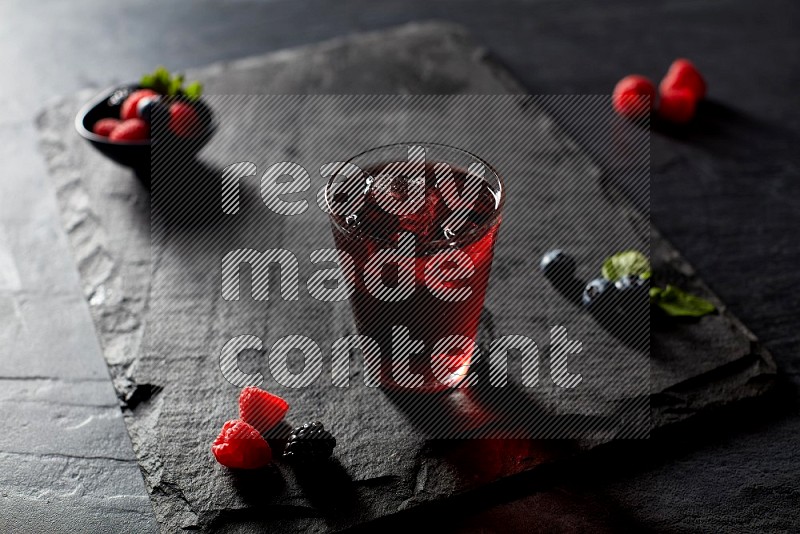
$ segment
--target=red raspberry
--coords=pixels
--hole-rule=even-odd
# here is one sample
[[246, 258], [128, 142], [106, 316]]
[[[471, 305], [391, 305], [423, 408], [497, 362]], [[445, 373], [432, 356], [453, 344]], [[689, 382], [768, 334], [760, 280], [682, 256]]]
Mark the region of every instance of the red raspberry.
[[92, 129], [93, 133], [106, 137], [108, 137], [113, 130], [122, 123], [118, 119], [112, 118], [99, 119], [93, 126]]
[[672, 89], [686, 89], [690, 90], [696, 100], [700, 100], [704, 98], [706, 93], [706, 83], [699, 71], [689, 60], [680, 58], [674, 61], [659, 86], [660, 93], [664, 93]]
[[183, 102], [175, 102], [169, 107], [170, 119], [169, 117], [168, 127], [173, 133], [179, 137], [192, 137], [199, 131], [199, 117], [194, 107], [187, 103]]
[[255, 428], [245, 422], [238, 420], [230, 420], [225, 423], [219, 435], [212, 445], [211, 450], [217, 461], [226, 467], [238, 469], [256, 469], [269, 464], [272, 460], [272, 453], [268, 444]]
[[126, 98], [121, 107], [120, 114], [120, 118], [123, 120], [138, 118], [137, 108], [139, 101], [143, 99], [143, 98], [157, 96], [158, 93], [150, 89], [142, 89], [133, 92]]
[[289, 408], [288, 404], [284, 399], [256, 387], [246, 387], [241, 392], [239, 398], [240, 418], [254, 427], [263, 434], [283, 420]]
[[146, 122], [138, 118], [134, 118], [123, 121], [109, 133], [109, 139], [113, 141], [138, 141], [148, 139], [149, 135], [148, 126]]
[[694, 117], [696, 106], [696, 101], [695, 94], [688, 89], [670, 89], [660, 94], [660, 103], [658, 112], [660, 117], [667, 121], [678, 124], [684, 124], [690, 121]]
[[[655, 87], [652, 81], [643, 76], [634, 74], [622, 78], [616, 85], [613, 92], [612, 101], [614, 109], [621, 116], [634, 119], [646, 116], [655, 106]], [[649, 97], [649, 102], [646, 103], [644, 97]]]

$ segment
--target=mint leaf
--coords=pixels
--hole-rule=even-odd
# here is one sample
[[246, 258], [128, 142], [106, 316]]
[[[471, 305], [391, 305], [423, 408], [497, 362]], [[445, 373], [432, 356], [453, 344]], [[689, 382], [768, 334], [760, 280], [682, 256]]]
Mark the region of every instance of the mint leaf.
[[171, 76], [168, 70], [164, 66], [160, 66], [154, 71], [153, 75], [155, 79], [157, 84], [162, 87], [168, 87], [171, 80]]
[[716, 311], [715, 305], [703, 298], [692, 295], [678, 288], [668, 284], [665, 288], [654, 287], [650, 289], [650, 298], [652, 303], [658, 306], [666, 313], [671, 316], [688, 317], [701, 317]]
[[644, 279], [649, 279], [651, 276], [651, 268], [647, 257], [638, 251], [634, 250], [627, 250], [615, 254], [607, 258], [603, 263], [601, 270], [602, 276], [611, 282], [615, 282], [625, 276], [639, 276]]
[[195, 100], [199, 98], [202, 92], [202, 85], [196, 81], [191, 83], [187, 86], [183, 88], [184, 78], [182, 74], [172, 76], [165, 67], [160, 66], [152, 73], [143, 75], [140, 80], [140, 86], [143, 88], [148, 88], [167, 96], [176, 96], [182, 94], [191, 100]]
[[147, 88], [154, 89], [155, 83], [155, 77], [150, 74], [146, 74], [141, 77], [139, 85], [143, 88]]
[[143, 75], [140, 81], [140, 86], [143, 88], [148, 88], [162, 94], [168, 94], [172, 77], [167, 69], [160, 65], [153, 73]]
[[191, 100], [195, 100], [199, 99], [202, 93], [202, 85], [199, 81], [194, 81], [186, 86], [183, 91], [186, 97]]
[[169, 82], [166, 93], [169, 96], [175, 96], [179, 94], [183, 83], [183, 75], [179, 75], [172, 78]]

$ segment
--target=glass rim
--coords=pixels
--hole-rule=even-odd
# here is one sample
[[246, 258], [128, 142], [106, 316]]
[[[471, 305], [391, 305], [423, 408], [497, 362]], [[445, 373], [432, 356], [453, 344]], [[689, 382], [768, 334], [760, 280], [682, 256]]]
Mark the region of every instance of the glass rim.
[[[453, 239], [439, 239], [423, 243], [426, 248], [433, 247], [451, 246], [469, 243], [475, 241], [498, 223], [505, 203], [505, 185], [498, 171], [484, 159], [466, 150], [442, 143], [407, 141], [382, 145], [362, 151], [343, 162], [340, 169], [350, 164], [354, 164], [356, 160], [368, 154], [397, 147], [412, 145], [444, 149], [460, 153], [482, 164], [489, 170], [496, 180], [497, 186], [497, 200], [493, 215], [486, 221], [466, 234]], [[336, 229], [346, 235], [354, 235], [355, 231], [341, 225], [337, 219], [339, 215], [333, 213], [328, 193], [333, 180], [340, 175], [336, 172], [332, 173], [325, 185], [324, 192], [325, 204], [328, 210], [329, 219]], [[369, 239], [381, 243], [393, 244], [395, 240], [368, 235]], [[368, 174], [360, 166], [356, 165], [364, 174]]]

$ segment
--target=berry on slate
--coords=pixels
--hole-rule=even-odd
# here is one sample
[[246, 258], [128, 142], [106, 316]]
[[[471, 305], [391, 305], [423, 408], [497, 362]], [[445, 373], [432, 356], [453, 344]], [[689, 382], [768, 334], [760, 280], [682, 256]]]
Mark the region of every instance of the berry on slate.
[[256, 387], [245, 387], [241, 392], [239, 398], [239, 407], [241, 419], [251, 425], [263, 434], [283, 420], [289, 408], [288, 404], [284, 399]]
[[[620, 115], [627, 118], [635, 119], [647, 116], [651, 110], [655, 108], [655, 98], [656, 94], [655, 87], [652, 81], [644, 76], [633, 74], [622, 78], [615, 86], [612, 97], [612, 102], [614, 110]], [[644, 98], [649, 98], [649, 102]]]
[[211, 448], [213, 455], [219, 463], [227, 467], [237, 469], [256, 469], [269, 464], [272, 460], [272, 453], [268, 444], [255, 428], [245, 422], [238, 420], [230, 420], [225, 423], [219, 435], [215, 440]]
[[149, 129], [146, 122], [138, 118], [133, 118], [124, 121], [114, 128], [109, 135], [109, 139], [112, 141], [136, 141], [147, 140], [149, 136]]
[[679, 58], [672, 63], [667, 73], [660, 83], [659, 90], [662, 95], [674, 89], [686, 89], [690, 91], [696, 101], [703, 99], [706, 93], [706, 83], [702, 76], [696, 67], [688, 59]]
[[120, 110], [120, 119], [123, 120], [138, 118], [137, 108], [139, 101], [145, 98], [150, 97], [158, 96], [158, 93], [150, 89], [142, 89], [135, 91], [128, 96], [123, 103]]
[[137, 107], [137, 113], [138, 117], [148, 122], [152, 121], [151, 120], [152, 112], [154, 108], [160, 100], [160, 96], [152, 96], [143, 98], [138, 102]]
[[689, 122], [694, 117], [696, 108], [696, 99], [694, 94], [689, 89], [681, 88], [674, 88], [662, 92], [660, 98], [660, 104], [658, 112], [660, 117], [665, 120], [677, 124], [684, 124]]
[[120, 124], [120, 120], [113, 118], [106, 118], [98, 120], [93, 126], [92, 129], [93, 133], [106, 137], [108, 137], [113, 130]]
[[200, 125], [199, 117], [194, 107], [190, 104], [178, 101], [173, 103], [169, 109], [169, 118], [168, 127], [173, 133], [179, 137], [192, 137], [198, 133]]
[[317, 421], [315, 422], [307, 423], [293, 431], [289, 438], [284, 452], [284, 456], [287, 460], [299, 463], [324, 459], [330, 456], [336, 444], [336, 440], [329, 431], [325, 430], [321, 422]]
[[616, 290], [615, 286], [610, 282], [604, 278], [600, 278], [592, 280], [588, 283], [583, 293], [582, 298], [584, 305], [588, 307], [593, 307], [601, 305], [603, 302], [607, 302]]
[[576, 268], [576, 264], [574, 259], [560, 249], [557, 249], [546, 252], [543, 256], [540, 262], [540, 269], [547, 278], [556, 279], [570, 279], [575, 276]]

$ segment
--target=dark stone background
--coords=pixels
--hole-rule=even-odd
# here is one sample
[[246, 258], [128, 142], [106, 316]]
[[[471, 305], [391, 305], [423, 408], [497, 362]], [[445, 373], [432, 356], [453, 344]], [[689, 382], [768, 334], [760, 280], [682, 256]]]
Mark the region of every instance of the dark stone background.
[[[652, 214], [654, 223], [683, 253], [709, 285], [770, 349], [784, 372], [782, 402], [700, 425], [674, 437], [632, 447], [625, 457], [628, 469], [604, 468], [602, 460], [553, 475], [557, 486], [519, 499], [519, 488], [486, 496], [484, 510], [471, 501], [437, 517], [453, 527], [510, 531], [635, 528], [662, 530], [744, 530], [797, 528], [800, 491], [799, 415], [797, 402], [799, 273], [793, 269], [800, 255], [792, 233], [800, 221], [797, 144], [800, 114], [795, 93], [800, 71], [799, 6], [793, 2], [435, 2], [247, 2], [106, 3], [94, 0], [75, 2], [6, 2], [1, 9], [0, 55], [4, 68], [0, 104], [0, 144], [4, 170], [0, 193], [1, 247], [11, 252], [20, 280], [0, 287], [14, 311], [3, 315], [3, 349], [0, 370], [1, 427], [16, 429], [0, 442], [0, 530], [92, 530], [123, 531], [153, 527], [148, 508], [88, 317], [37, 149], [33, 118], [46, 99], [88, 86], [106, 86], [163, 63], [172, 68], [184, 68], [419, 19], [438, 18], [463, 23], [534, 93], [608, 93], [620, 76], [633, 71], [659, 78], [674, 56], [689, 56], [702, 68], [710, 83], [710, 99], [693, 128], [684, 132], [664, 131], [653, 138]], [[64, 418], [101, 425], [103, 440], [88, 432], [66, 439], [51, 430]], [[60, 406], [66, 395], [74, 396], [71, 407]]]

